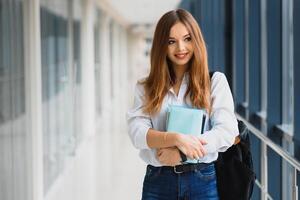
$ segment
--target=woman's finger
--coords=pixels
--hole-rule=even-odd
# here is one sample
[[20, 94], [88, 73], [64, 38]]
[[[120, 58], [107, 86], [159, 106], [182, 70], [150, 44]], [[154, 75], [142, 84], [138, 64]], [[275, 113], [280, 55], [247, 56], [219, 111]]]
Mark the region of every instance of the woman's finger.
[[201, 153], [202, 151], [202, 153], [204, 157], [207, 153], [204, 147], [201, 145], [200, 148]]
[[198, 155], [198, 159], [203, 157], [204, 156], [201, 150], [199, 149]]
[[204, 145], [208, 144], [207, 141], [201, 138], [199, 138], [199, 142], [200, 141], [202, 145]]
[[195, 149], [196, 156], [195, 159], [198, 159], [202, 157], [202, 152], [201, 152], [199, 147]]
[[194, 159], [193, 153], [188, 152], [190, 153], [186, 154], [186, 156], [190, 159]]

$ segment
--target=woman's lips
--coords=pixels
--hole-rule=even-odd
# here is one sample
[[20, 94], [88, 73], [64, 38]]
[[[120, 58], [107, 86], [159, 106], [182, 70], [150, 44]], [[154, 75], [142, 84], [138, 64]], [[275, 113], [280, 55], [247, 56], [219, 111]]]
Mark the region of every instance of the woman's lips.
[[175, 54], [175, 57], [179, 59], [184, 59], [187, 55], [189, 53], [177, 53], [179, 54]]

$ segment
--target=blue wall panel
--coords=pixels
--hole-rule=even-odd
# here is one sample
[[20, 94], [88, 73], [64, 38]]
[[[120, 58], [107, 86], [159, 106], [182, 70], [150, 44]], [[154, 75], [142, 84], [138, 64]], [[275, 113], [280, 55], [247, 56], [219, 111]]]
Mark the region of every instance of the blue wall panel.
[[260, 72], [261, 66], [260, 53], [261, 55], [260, 36], [260, 1], [258, 0], [253, 0], [249, 1], [249, 17], [249, 31], [249, 107], [250, 115], [260, 110], [260, 106], [261, 102], [260, 101], [261, 96], [260, 94], [261, 92], [260, 87], [261, 89], [260, 83], [261, 77], [260, 79], [261, 74]]
[[267, 120], [270, 132], [273, 126], [281, 123], [281, 111], [282, 107], [281, 94], [282, 96], [281, 87], [282, 82], [281, 79], [281, 68], [282, 62], [281, 55], [282, 51], [281, 50], [282, 46], [281, 44], [282, 40], [281, 29], [281, 0], [268, 0], [267, 17], [267, 29], [268, 59], [267, 58], [268, 64], [268, 97]]
[[[281, 87], [281, 64], [282, 66], [281, 51], [282, 46], [281, 44], [282, 40], [281, 29], [281, 0], [267, 0], [267, 38], [268, 64], [267, 71], [268, 78], [267, 82], [268, 86], [267, 103], [267, 114], [268, 132], [268, 136], [276, 143], [280, 145], [281, 143], [281, 139], [279, 134], [275, 134], [274, 130], [274, 126], [281, 123], [281, 117], [282, 101], [281, 94], [282, 96]], [[268, 183], [269, 181], [268, 190], [273, 199], [281, 199], [281, 160], [279, 156], [272, 151], [268, 151], [268, 157], [269, 163], [272, 163], [272, 167], [268, 167]], [[278, 174], [278, 176], [274, 176], [274, 174]]]
[[237, 106], [237, 113], [238, 111], [241, 115], [242, 114], [239, 108], [241, 105], [245, 100], [245, 5], [244, 1], [237, 0], [233, 0], [233, 55], [234, 53], [233, 60], [233, 64], [235, 68], [235, 76], [234, 78], [236, 82], [235, 95], [235, 102]]

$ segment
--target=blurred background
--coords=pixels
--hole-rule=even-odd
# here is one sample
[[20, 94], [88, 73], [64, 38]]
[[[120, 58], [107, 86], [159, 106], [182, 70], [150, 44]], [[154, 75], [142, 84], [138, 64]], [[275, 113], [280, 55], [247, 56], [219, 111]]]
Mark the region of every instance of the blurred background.
[[133, 200], [141, 198], [142, 184], [146, 165], [138, 156], [138, 151], [134, 149], [127, 134], [125, 113], [132, 104], [134, 83], [147, 75], [149, 68], [149, 54], [155, 25], [160, 16], [171, 9], [182, 8], [190, 11], [197, 20], [202, 30], [207, 44], [210, 70], [217, 70], [225, 73], [230, 84], [235, 102], [237, 116], [247, 122], [251, 131], [252, 151], [257, 178], [252, 199], [281, 199], [286, 200], [298, 198], [300, 147], [300, 77], [300, 28], [300, 0], [107, 0], [0, 0], [0, 200]]

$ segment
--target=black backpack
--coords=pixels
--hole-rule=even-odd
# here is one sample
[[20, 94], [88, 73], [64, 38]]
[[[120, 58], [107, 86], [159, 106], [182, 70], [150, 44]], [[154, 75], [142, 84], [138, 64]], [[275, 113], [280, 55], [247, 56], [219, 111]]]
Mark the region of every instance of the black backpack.
[[[221, 200], [249, 200], [252, 194], [256, 176], [253, 170], [253, 165], [252, 156], [250, 148], [250, 142], [249, 131], [243, 121], [238, 120], [239, 135], [240, 141], [238, 144], [233, 145], [224, 152], [219, 152], [218, 158], [215, 164], [217, 177], [217, 185], [219, 196]], [[210, 72], [210, 77], [212, 78], [214, 72]]]

